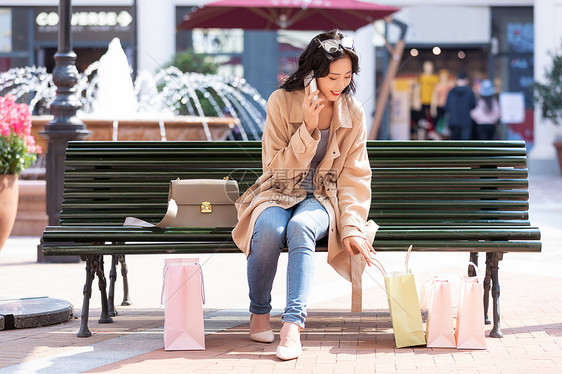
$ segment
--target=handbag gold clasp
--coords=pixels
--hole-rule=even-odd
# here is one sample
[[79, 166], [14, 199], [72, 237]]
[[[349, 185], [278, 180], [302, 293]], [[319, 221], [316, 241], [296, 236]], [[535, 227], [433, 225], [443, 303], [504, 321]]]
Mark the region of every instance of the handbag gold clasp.
[[201, 203], [200, 210], [201, 213], [212, 213], [212, 206], [210, 202], [207, 202], [205, 201]]

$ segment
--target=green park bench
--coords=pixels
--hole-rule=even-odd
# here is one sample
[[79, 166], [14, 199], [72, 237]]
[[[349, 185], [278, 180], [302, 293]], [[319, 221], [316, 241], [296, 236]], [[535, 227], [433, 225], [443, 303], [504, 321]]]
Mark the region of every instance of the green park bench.
[[[169, 182], [173, 179], [222, 178], [226, 176], [238, 181], [241, 193], [254, 183], [261, 172], [261, 141], [106, 142], [88, 141], [71, 141], [66, 152], [63, 200], [59, 226], [48, 226], [42, 235], [43, 255], [79, 255], [86, 263], [86, 279], [79, 337], [91, 336], [88, 326], [89, 306], [93, 280], [97, 274], [102, 297], [101, 323], [111, 322], [115, 311], [113, 300], [117, 265], [121, 264], [124, 286], [123, 306], [129, 303], [125, 255], [156, 254], [240, 253], [231, 239], [231, 228], [200, 228], [176, 227], [163, 229], [128, 227], [122, 226], [126, 217], [130, 215], [156, 224], [166, 213]], [[493, 298], [493, 327], [489, 336], [501, 337], [499, 307], [498, 262], [506, 252], [541, 252], [540, 229], [530, 226], [528, 214], [529, 198], [525, 143], [520, 141], [369, 141], [367, 145], [372, 171], [372, 203], [369, 217], [380, 225], [374, 244], [376, 251], [406, 251], [411, 244], [414, 251], [447, 252], [469, 252], [472, 260], [477, 261], [478, 252], [486, 252], [485, 308], [487, 314], [490, 290]], [[352, 279], [353, 311], [360, 311], [361, 277]], [[107, 294], [103, 263], [103, 255], [112, 255], [109, 290]], [[326, 251], [326, 242], [322, 241], [316, 251]], [[359, 256], [355, 256], [352, 266], [357, 266]]]

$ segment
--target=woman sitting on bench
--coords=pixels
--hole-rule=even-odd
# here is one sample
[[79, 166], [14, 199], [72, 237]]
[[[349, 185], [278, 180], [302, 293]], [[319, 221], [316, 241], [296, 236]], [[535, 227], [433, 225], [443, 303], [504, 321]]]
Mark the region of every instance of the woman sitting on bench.
[[369, 265], [375, 252], [372, 243], [377, 226], [373, 221], [366, 222], [371, 202], [371, 171], [366, 148], [366, 128], [363, 107], [352, 95], [355, 90], [354, 75], [358, 73], [358, 58], [351, 39], [334, 30], [314, 37], [300, 57], [297, 71], [284, 80], [279, 89], [272, 93], [267, 103], [267, 115], [262, 144], [263, 175], [237, 201], [239, 222], [231, 234], [237, 245], [248, 257], [247, 268], [250, 302], [250, 338], [256, 341], [270, 343], [275, 339], [270, 325], [271, 291], [280, 252], [284, 247], [288, 247], [287, 290], [286, 307], [282, 316], [283, 325], [276, 354], [280, 358], [286, 360], [297, 358], [302, 352], [300, 332], [305, 325], [307, 300], [312, 282], [316, 241], [328, 236], [328, 262], [341, 275], [350, 281], [351, 254], [362, 254]]

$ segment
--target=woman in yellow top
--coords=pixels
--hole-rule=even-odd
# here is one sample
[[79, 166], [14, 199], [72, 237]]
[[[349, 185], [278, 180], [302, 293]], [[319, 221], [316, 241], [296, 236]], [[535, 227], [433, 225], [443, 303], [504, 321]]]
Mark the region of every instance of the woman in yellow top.
[[[361, 254], [370, 263], [370, 258], [375, 252], [371, 244], [378, 226], [372, 221], [366, 222], [371, 202], [371, 170], [367, 156], [365, 119], [362, 107], [351, 95], [355, 88], [354, 76], [358, 71], [358, 58], [353, 46], [353, 40], [334, 30], [315, 36], [300, 57], [297, 71], [287, 78], [268, 100], [266, 121], [262, 143], [262, 158], [263, 174], [237, 201], [239, 221], [232, 234], [237, 246], [248, 255], [247, 272], [250, 301], [250, 339], [261, 342], [273, 342], [274, 336], [270, 325], [271, 291], [280, 252], [284, 247], [288, 248], [287, 297], [277, 355], [281, 359], [293, 359], [301, 355], [300, 331], [305, 325], [307, 299], [312, 282], [316, 241], [328, 236], [328, 261], [339, 274], [350, 280], [350, 255]], [[311, 92], [305, 81], [312, 70], [319, 89]]]

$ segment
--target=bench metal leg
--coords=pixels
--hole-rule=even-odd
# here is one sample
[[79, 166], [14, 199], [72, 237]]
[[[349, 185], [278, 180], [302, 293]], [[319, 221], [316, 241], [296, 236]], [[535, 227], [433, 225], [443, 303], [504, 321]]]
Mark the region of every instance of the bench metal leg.
[[101, 295], [101, 299], [102, 307], [100, 318], [98, 323], [109, 323], [113, 322], [112, 318], [110, 317], [109, 312], [108, 299], [106, 291], [107, 283], [104, 272], [104, 262], [103, 257], [101, 254], [98, 258], [98, 265], [96, 271], [98, 278], [98, 287], [100, 291]]
[[117, 316], [118, 313], [115, 309], [114, 297], [115, 293], [115, 286], [117, 275], [116, 267], [117, 265], [117, 259], [118, 255], [112, 255], [112, 261], [109, 278], [110, 278], [108, 294], [108, 312], [111, 317]]
[[[499, 261], [501, 261], [503, 257], [503, 253], [499, 252], [488, 252], [486, 255], [486, 271], [484, 279], [483, 289], [484, 319], [486, 324], [492, 324], [488, 316], [490, 289], [491, 289], [493, 308], [493, 326], [489, 336], [499, 338], [503, 337], [500, 326], [500, 308], [499, 299], [500, 295], [499, 274]], [[478, 265], [478, 252], [471, 252], [470, 259], [473, 262]], [[469, 276], [476, 276], [475, 271], [469, 266]]]
[[492, 288], [493, 308], [493, 326], [489, 336], [499, 338], [503, 337], [500, 327], [500, 306], [499, 301], [500, 295], [499, 274], [499, 268], [498, 263], [503, 257], [503, 253], [499, 252], [491, 253], [489, 265], [491, 269]]
[[91, 295], [92, 289], [92, 285], [94, 277], [96, 272], [97, 262], [96, 256], [92, 255], [88, 255], [86, 258], [86, 281], [83, 290], [83, 302], [81, 314], [81, 323], [79, 331], [77, 335], [79, 337], [88, 337], [92, 335], [88, 327], [89, 309], [89, 303]]
[[485, 325], [492, 324], [488, 316], [489, 303], [489, 299], [491, 286], [491, 280], [492, 276], [490, 263], [491, 264], [492, 252], [486, 253], [486, 271], [484, 279], [483, 288], [483, 295], [484, 315]]
[[123, 300], [121, 304], [123, 306], [131, 305], [133, 303], [132, 302], [129, 295], [128, 278], [128, 268], [125, 259], [125, 255], [119, 255], [118, 258], [119, 263], [120, 261], [121, 269], [121, 273], [123, 280], [123, 291], [124, 295]]
[[[469, 261], [473, 263], [477, 266], [478, 266], [478, 259], [479, 253], [477, 252], [470, 252], [470, 257]], [[468, 268], [468, 275], [469, 277], [473, 277], [476, 276], [476, 271], [473, 267], [469, 265]]]

